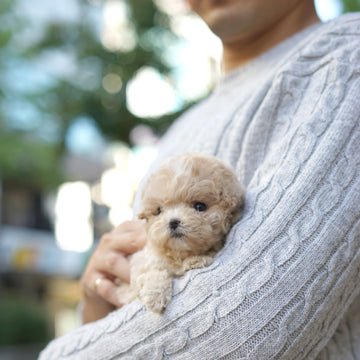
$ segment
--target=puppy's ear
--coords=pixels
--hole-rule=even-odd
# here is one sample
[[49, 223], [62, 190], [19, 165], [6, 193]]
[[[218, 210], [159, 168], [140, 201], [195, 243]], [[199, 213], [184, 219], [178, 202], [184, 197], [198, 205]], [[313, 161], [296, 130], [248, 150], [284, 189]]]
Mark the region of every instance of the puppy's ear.
[[232, 183], [229, 183], [227, 187], [225, 187], [221, 195], [222, 200], [226, 210], [226, 222], [225, 220], [226, 227], [230, 226], [236, 222], [240, 217], [241, 209], [242, 211], [245, 195], [245, 191], [243, 187], [236, 181]]

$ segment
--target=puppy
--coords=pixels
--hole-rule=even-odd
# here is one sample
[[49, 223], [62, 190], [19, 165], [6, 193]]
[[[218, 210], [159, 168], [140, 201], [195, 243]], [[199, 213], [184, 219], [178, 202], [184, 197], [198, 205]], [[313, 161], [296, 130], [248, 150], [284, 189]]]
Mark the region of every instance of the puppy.
[[171, 158], [161, 165], [159, 169], [149, 177], [142, 194], [142, 209], [138, 218], [146, 220], [147, 243], [144, 249], [133, 255], [130, 261], [131, 267], [130, 289], [124, 285], [119, 288], [119, 296], [127, 302], [138, 296], [149, 310], [160, 313], [165, 309], [172, 296], [172, 279], [182, 275], [190, 269], [201, 268], [210, 265], [215, 255], [223, 246], [225, 237], [233, 223], [238, 219], [240, 208], [243, 202], [245, 193], [232, 170], [217, 158], [194, 153], [187, 153]]

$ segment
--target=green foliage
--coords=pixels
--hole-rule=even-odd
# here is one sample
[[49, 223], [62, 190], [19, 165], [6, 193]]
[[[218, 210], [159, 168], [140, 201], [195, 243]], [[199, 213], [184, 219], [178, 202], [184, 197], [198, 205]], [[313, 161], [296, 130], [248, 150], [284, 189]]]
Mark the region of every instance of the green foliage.
[[12, 0], [2, 0], [0, 3], [0, 14], [6, 13], [7, 12], [11, 10], [12, 8]]
[[349, 12], [353, 12], [360, 11], [360, 0], [343, 0], [341, 1], [342, 5], [342, 9], [343, 13]]
[[5, 298], [0, 301], [0, 345], [17, 345], [47, 343], [50, 339], [47, 326], [47, 321], [42, 311], [37, 307], [17, 298]]
[[[145, 123], [153, 127], [155, 131], [162, 132], [179, 113], [168, 115], [158, 119], [149, 119], [139, 118], [129, 111], [126, 99], [127, 86], [138, 70], [145, 66], [153, 67], [166, 76], [170, 73], [171, 67], [164, 58], [167, 47], [178, 40], [170, 29], [167, 15], [163, 13], [149, 0], [127, 0], [129, 20], [133, 23], [136, 42], [132, 48], [125, 50], [110, 50], [104, 47], [100, 40], [100, 33], [95, 27], [93, 17], [94, 10], [101, 14], [101, 8], [85, 0], [78, 0], [81, 17], [75, 21], [50, 21], [41, 28], [36, 23], [32, 23], [17, 10], [18, 0], [2, 0], [0, 6], [0, 89], [0, 176], [6, 180], [31, 183], [40, 187], [52, 186], [60, 180], [58, 173], [59, 163], [66, 150], [66, 137], [71, 124], [80, 117], [92, 118], [105, 136], [111, 139], [128, 142], [131, 129], [138, 124]], [[65, 54], [70, 58], [75, 69], [72, 74], [60, 73], [52, 73], [42, 66], [44, 57], [60, 54]], [[121, 90], [115, 93], [109, 93], [102, 87], [102, 79], [109, 73], [116, 74], [121, 78], [122, 84]], [[50, 138], [45, 131], [46, 127], [56, 129], [56, 134]], [[28, 82], [25, 76], [29, 73], [35, 73]], [[30, 124], [36, 115], [36, 126]]]
[[28, 187], [43, 188], [48, 188], [58, 185], [61, 177], [57, 167], [58, 155], [54, 146], [43, 142], [28, 139], [24, 133], [18, 132], [13, 132], [6, 134], [0, 134], [0, 166], [2, 178], [12, 182], [21, 182], [25, 181]]
[[[90, 19], [92, 7], [87, 1], [80, 1], [82, 17], [78, 23], [51, 23], [45, 31], [45, 36], [36, 44], [27, 50], [27, 54], [33, 58], [38, 56], [46, 51], [57, 49], [65, 49], [75, 56], [76, 65], [81, 72], [81, 64], [87, 61], [90, 65], [88, 71], [99, 74], [97, 86], [87, 88], [85, 84], [72, 79], [57, 79], [57, 86], [51, 90], [57, 95], [54, 104], [46, 104], [48, 110], [61, 116], [63, 127], [63, 137], [73, 120], [80, 116], [86, 116], [93, 118], [105, 135], [111, 138], [127, 142], [129, 138], [129, 133], [135, 125], [146, 122], [146, 119], [141, 119], [132, 114], [128, 109], [126, 101], [126, 91], [128, 83], [140, 68], [147, 66], [153, 67], [165, 75], [170, 69], [163, 57], [166, 47], [170, 41], [176, 41], [176, 37], [166, 26], [166, 20], [159, 24], [156, 19], [166, 19], [166, 15], [160, 12], [150, 0], [135, 0], [127, 2], [129, 8], [130, 18], [135, 26], [136, 37], [137, 41], [133, 49], [126, 51], [111, 51], [105, 48], [99, 40], [99, 35], [93, 31], [93, 24]], [[104, 76], [110, 72], [119, 75], [122, 81], [122, 88], [118, 93], [112, 94], [107, 93], [102, 86], [101, 81]], [[157, 31], [157, 43], [150, 43], [148, 34], [153, 31]], [[88, 60], [92, 60], [92, 68]], [[160, 40], [165, 38], [169, 42]]]
[[11, 36], [12, 36], [11, 32], [7, 30], [0, 30], [0, 48], [6, 46], [9, 42], [11, 40]]

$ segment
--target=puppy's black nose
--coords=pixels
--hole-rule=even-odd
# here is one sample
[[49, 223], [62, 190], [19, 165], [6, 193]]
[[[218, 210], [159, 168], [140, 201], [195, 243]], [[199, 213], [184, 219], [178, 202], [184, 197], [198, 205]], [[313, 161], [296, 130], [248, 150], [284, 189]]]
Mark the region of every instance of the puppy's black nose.
[[175, 219], [171, 219], [169, 223], [169, 225], [170, 229], [174, 231], [175, 230], [177, 229], [181, 222], [179, 221], [181, 220]]

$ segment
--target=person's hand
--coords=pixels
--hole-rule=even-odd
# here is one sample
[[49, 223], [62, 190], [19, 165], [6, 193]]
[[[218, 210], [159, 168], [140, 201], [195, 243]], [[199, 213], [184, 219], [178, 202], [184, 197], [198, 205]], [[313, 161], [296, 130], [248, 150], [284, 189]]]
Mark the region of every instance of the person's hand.
[[142, 222], [138, 221], [127, 221], [118, 226], [111, 232], [104, 235], [101, 239], [98, 246], [92, 255], [81, 279], [81, 286], [83, 291], [84, 299], [83, 322], [86, 323], [102, 318], [117, 307], [122, 307], [121, 299], [117, 298], [116, 293], [117, 287], [116, 280], [129, 283], [130, 271], [128, 256], [143, 248], [146, 242], [146, 237]]

